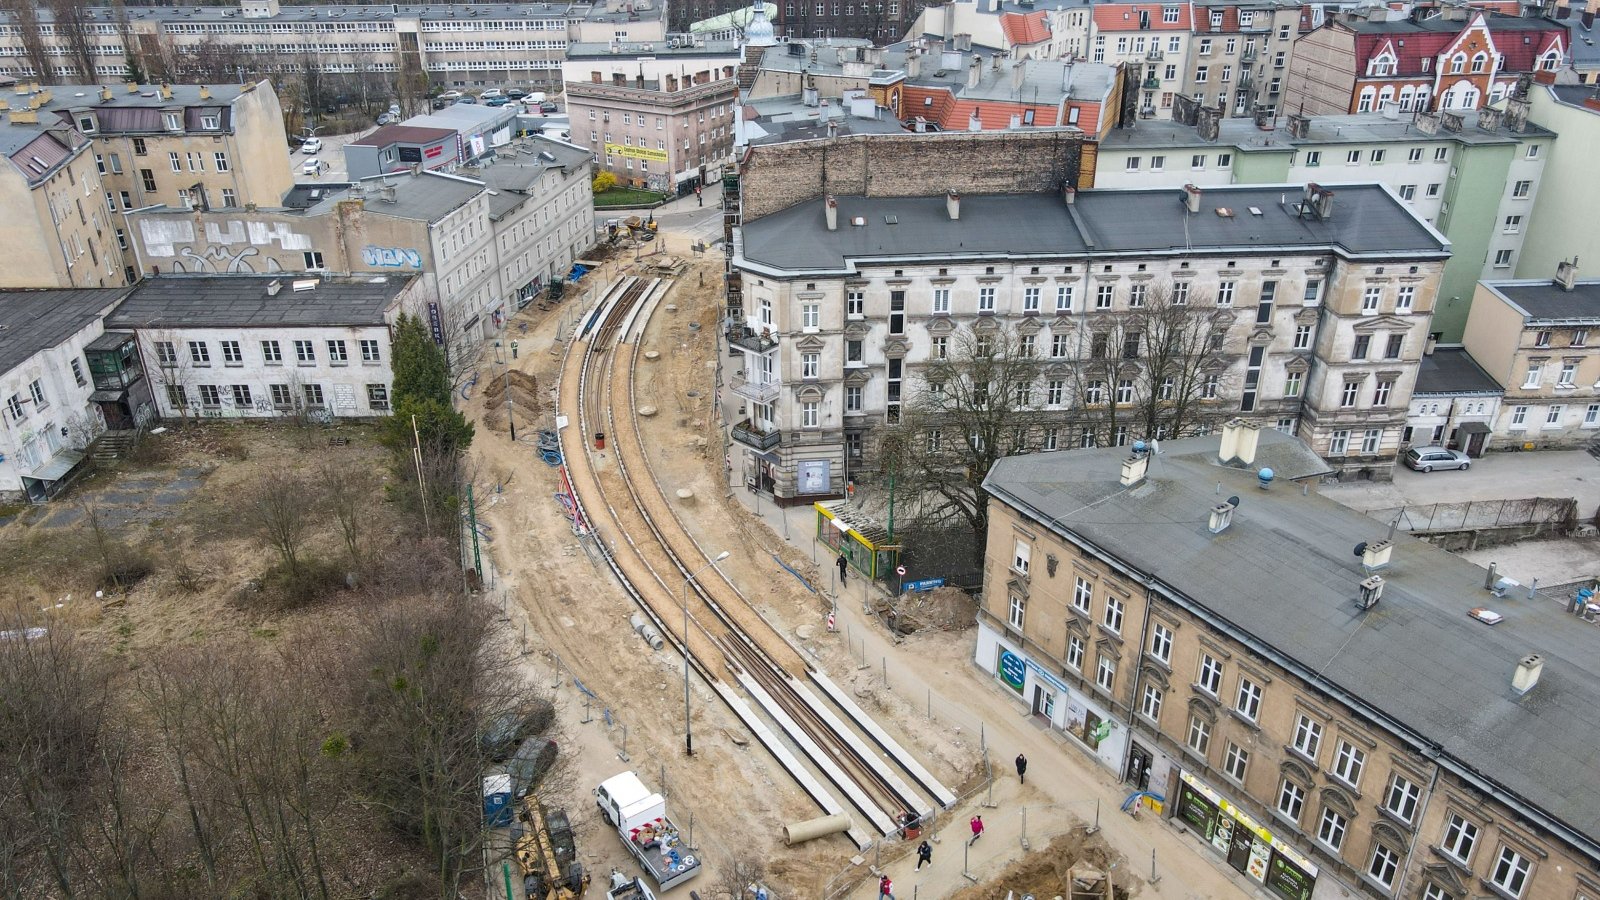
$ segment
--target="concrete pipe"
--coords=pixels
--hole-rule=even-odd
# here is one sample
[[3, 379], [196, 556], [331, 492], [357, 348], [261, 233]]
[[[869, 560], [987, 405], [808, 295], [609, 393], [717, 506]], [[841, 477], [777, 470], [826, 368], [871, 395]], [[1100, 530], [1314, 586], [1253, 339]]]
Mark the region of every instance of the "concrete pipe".
[[663, 640], [659, 632], [641, 615], [635, 612], [630, 619], [630, 623], [633, 629], [655, 650], [661, 650], [663, 646]]
[[801, 822], [785, 825], [783, 830], [786, 846], [793, 846], [817, 838], [848, 831], [851, 826], [851, 818], [845, 814], [835, 814]]

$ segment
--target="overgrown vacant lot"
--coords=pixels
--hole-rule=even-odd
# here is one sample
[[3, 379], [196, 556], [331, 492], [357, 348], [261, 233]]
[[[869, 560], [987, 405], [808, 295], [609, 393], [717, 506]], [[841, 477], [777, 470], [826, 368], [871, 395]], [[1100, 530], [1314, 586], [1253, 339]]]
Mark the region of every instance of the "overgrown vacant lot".
[[534, 701], [494, 636], [493, 612], [463, 595], [452, 514], [422, 524], [412, 483], [392, 475], [396, 455], [378, 443], [376, 427], [306, 427], [206, 424], [148, 436], [132, 458], [96, 473], [52, 505], [0, 511], [0, 614], [0, 756], [0, 895], [53, 897], [453, 897], [476, 873], [484, 722]]

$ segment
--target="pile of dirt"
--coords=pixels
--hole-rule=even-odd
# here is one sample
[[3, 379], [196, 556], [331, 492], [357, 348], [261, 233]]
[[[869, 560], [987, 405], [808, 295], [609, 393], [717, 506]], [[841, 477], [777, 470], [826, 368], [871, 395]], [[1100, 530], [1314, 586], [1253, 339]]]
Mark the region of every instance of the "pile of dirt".
[[927, 630], [956, 631], [975, 626], [977, 606], [973, 598], [966, 592], [958, 588], [948, 587], [935, 588], [932, 592], [904, 595], [899, 602], [896, 618], [896, 630], [904, 634]]
[[1122, 858], [1109, 848], [1101, 834], [1087, 835], [1079, 828], [1069, 832], [1058, 836], [1047, 846], [1013, 863], [997, 877], [984, 884], [972, 886], [950, 895], [950, 900], [1004, 900], [1007, 896], [1096, 900], [1111, 896], [1104, 891], [1104, 878], [1074, 885], [1071, 872], [1078, 865], [1078, 874], [1095, 870], [1101, 875], [1110, 874], [1115, 900], [1125, 900], [1132, 895], [1123, 875], [1111, 866]]
[[543, 412], [548, 404], [548, 399], [541, 395], [537, 378], [529, 373], [513, 369], [507, 374], [502, 373], [489, 378], [483, 388], [484, 413], [483, 424], [496, 431], [508, 431], [506, 403], [509, 379], [509, 395], [520, 423], [527, 423]]

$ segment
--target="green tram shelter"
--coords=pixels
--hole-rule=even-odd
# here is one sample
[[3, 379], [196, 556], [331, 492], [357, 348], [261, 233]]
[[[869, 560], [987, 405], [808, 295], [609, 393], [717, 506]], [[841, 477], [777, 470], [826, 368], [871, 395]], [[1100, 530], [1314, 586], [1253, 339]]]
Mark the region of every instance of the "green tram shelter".
[[837, 555], [843, 554], [850, 566], [872, 580], [885, 579], [893, 575], [900, 558], [901, 545], [893, 541], [890, 532], [857, 510], [851, 509], [847, 498], [833, 501], [816, 501], [813, 505], [817, 513], [815, 537]]

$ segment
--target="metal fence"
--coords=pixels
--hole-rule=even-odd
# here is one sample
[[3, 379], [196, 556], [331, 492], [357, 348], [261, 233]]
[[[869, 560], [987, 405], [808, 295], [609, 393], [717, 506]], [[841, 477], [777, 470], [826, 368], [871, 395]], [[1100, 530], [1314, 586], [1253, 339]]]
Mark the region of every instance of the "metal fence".
[[1378, 520], [1394, 523], [1399, 530], [1419, 534], [1538, 525], [1570, 527], [1577, 522], [1577, 501], [1572, 498], [1527, 498], [1519, 499], [1481, 500], [1431, 504], [1367, 510], [1366, 514]]

